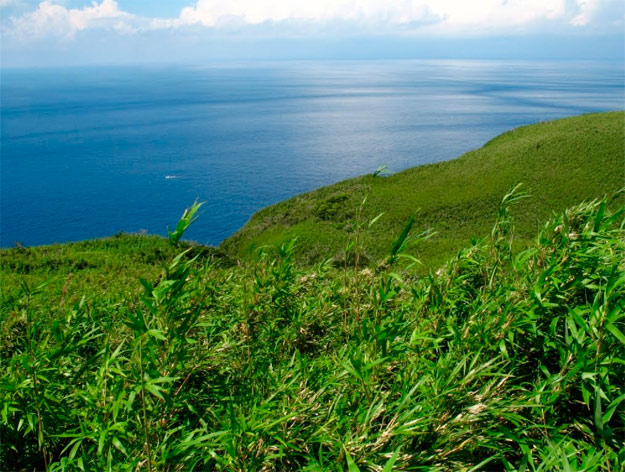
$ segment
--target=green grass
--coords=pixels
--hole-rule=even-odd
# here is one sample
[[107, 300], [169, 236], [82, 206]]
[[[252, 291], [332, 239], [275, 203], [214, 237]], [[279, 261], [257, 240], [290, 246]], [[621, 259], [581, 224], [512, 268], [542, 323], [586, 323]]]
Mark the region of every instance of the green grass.
[[246, 226], [223, 243], [222, 248], [234, 257], [245, 259], [250, 257], [250, 247], [279, 244], [293, 238], [298, 240], [298, 262], [308, 264], [330, 257], [339, 262], [345, 259], [345, 248], [355, 236], [360, 203], [367, 196], [360, 222], [367, 222], [380, 213], [385, 213], [376, 224], [360, 231], [361, 260], [375, 264], [388, 253], [392, 240], [412, 214], [417, 212], [416, 229], [432, 229], [437, 234], [425, 244], [417, 248], [415, 253], [427, 268], [441, 264], [474, 237], [483, 236], [490, 230], [499, 200], [508, 189], [520, 182], [531, 197], [515, 210], [519, 244], [526, 243], [535, 233], [542, 222], [552, 214], [586, 199], [598, 198], [621, 189], [625, 182], [625, 112], [615, 112], [575, 117], [518, 128], [501, 135], [480, 148], [451, 161], [417, 167], [386, 177], [367, 175], [325, 187], [264, 209], [253, 216]]
[[[157, 236], [137, 235], [121, 233], [113, 237], [63, 244], [35, 247], [23, 247], [0, 250], [0, 309], [6, 310], [19, 296], [23, 283], [33, 288], [46, 283], [45, 290], [40, 290], [37, 297], [49, 308], [49, 316], [54, 316], [60, 307], [72, 305], [86, 295], [92, 300], [106, 299], [112, 302], [118, 302], [139, 295], [141, 290], [137, 283], [138, 278], [152, 279], [159, 275], [162, 269], [162, 265], [169, 261], [179, 250], [168, 243], [167, 239]], [[184, 244], [183, 247], [193, 247], [193, 255], [201, 254], [204, 259], [218, 253], [215, 249], [202, 246]]]
[[0, 335], [0, 470], [202, 470], [413, 471], [526, 470], [617, 471], [625, 466], [625, 275], [625, 208], [611, 213], [604, 201], [578, 205], [548, 222], [528, 249], [515, 251], [510, 206], [523, 204], [519, 194], [507, 194], [498, 210], [490, 235], [466, 247], [435, 273], [420, 278], [403, 251], [413, 236], [409, 231], [398, 234], [386, 267], [376, 269], [338, 269], [326, 264], [299, 271], [294, 263], [297, 249], [293, 243], [265, 249], [257, 264], [219, 268], [180, 246], [157, 275], [121, 288], [115, 297], [87, 290], [83, 301], [52, 308], [44, 295], [54, 289], [23, 284], [17, 296], [3, 302]]

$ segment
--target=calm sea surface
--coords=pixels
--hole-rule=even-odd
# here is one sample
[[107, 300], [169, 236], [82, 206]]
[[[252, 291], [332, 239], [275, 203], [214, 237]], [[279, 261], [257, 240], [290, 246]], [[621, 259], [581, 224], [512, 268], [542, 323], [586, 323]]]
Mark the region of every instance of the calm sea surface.
[[167, 225], [174, 226], [183, 209], [197, 199], [205, 202], [204, 213], [186, 237], [215, 245], [238, 229], [260, 208], [317, 187], [375, 170], [383, 164], [396, 171], [421, 164], [451, 159], [516, 126], [578, 114], [625, 108], [623, 64], [472, 61], [415, 61], [353, 62], [343, 61], [189, 67], [148, 67], [3, 70], [1, 74], [1, 172], [0, 245], [36, 245], [112, 235], [121, 231], [165, 234]]

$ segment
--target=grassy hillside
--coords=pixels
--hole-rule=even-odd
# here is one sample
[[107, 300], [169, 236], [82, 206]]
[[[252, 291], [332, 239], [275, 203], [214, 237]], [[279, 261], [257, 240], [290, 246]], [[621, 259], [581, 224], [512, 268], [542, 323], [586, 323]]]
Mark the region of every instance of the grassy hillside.
[[32, 288], [41, 287], [33, 296], [34, 300], [45, 305], [48, 310], [47, 317], [53, 318], [59, 310], [71, 306], [85, 296], [93, 303], [106, 299], [112, 303], [137, 298], [142, 288], [137, 284], [138, 278], [153, 279], [161, 273], [163, 264], [167, 263], [182, 248], [192, 248], [187, 257], [199, 256], [204, 261], [217, 252], [214, 248], [183, 243], [179, 248], [172, 247], [166, 238], [157, 236], [122, 234], [112, 237], [71, 243], [34, 247], [22, 247], [0, 250], [0, 310], [6, 311], [19, 297], [25, 286]]
[[[393, 238], [403, 227], [411, 215], [418, 211], [414, 228], [435, 230], [436, 235], [415, 251], [427, 267], [442, 263], [473, 237], [485, 235], [491, 227], [499, 200], [508, 189], [521, 182], [531, 197], [514, 210], [519, 240], [527, 242], [547, 217], [583, 200], [611, 194], [625, 185], [625, 112], [613, 112], [581, 116], [528, 126], [504, 133], [481, 148], [452, 161], [417, 167], [386, 177], [368, 175], [335, 184], [266, 208], [254, 215], [245, 227], [224, 242], [222, 248], [234, 257], [245, 258], [249, 256], [249, 247], [276, 244], [298, 237], [298, 261], [306, 263], [317, 262], [328, 257], [343, 260], [348, 242], [358, 240], [362, 252], [361, 261], [374, 261], [387, 254]], [[383, 215], [370, 229], [367, 223], [383, 211]], [[361, 203], [366, 196], [367, 200], [360, 213]]]
[[[300, 271], [294, 264], [297, 248], [290, 244], [267, 250], [254, 266], [215, 267], [190, 249], [171, 247], [157, 276], [138, 259], [136, 273], [149, 270], [142, 282], [119, 281], [103, 291], [87, 282], [78, 288], [85, 300], [61, 305], [52, 293], [63, 287], [21, 285], [0, 312], [0, 470], [172, 471], [203, 470], [244, 471], [479, 471], [621, 470], [625, 464], [625, 275], [625, 222], [622, 209], [615, 214], [598, 202], [575, 207], [547, 223], [528, 250], [514, 251], [509, 205], [523, 203], [513, 195], [505, 198], [489, 237], [475, 241], [437, 272], [423, 278], [401, 263], [401, 242], [412, 235], [400, 235], [388, 265], [375, 271], [334, 268], [328, 264]], [[38, 259], [13, 250], [3, 252], [3, 266]], [[89, 263], [87, 242], [64, 255], [64, 268], [81, 252]], [[130, 238], [122, 247], [158, 246], [163, 242]], [[123, 253], [122, 248], [110, 247], [115, 259]], [[101, 273], [113, 266], [98, 261]]]

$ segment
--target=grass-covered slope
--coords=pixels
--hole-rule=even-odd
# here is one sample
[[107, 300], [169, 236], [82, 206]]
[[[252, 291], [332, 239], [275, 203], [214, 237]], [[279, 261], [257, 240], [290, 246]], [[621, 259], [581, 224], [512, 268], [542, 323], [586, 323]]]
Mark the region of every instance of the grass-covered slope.
[[[158, 275], [149, 275], [146, 281], [115, 285], [104, 297], [84, 285], [85, 302], [60, 304], [45, 294], [58, 288], [24, 285], [0, 312], [0, 470], [293, 471], [514, 471], [618, 471], [625, 466], [625, 220], [599, 203], [580, 205], [550, 221], [526, 251], [512, 251], [511, 221], [506, 208], [516, 197], [509, 195], [489, 236], [468, 246], [438, 271], [422, 279], [396, 257], [376, 270], [337, 269], [328, 264], [300, 271], [293, 262], [297, 249], [291, 244], [266, 252], [255, 265], [216, 268], [176, 247]], [[25, 259], [14, 250], [4, 254], [3, 264]], [[395, 256], [400, 256], [402, 244], [396, 244]]]
[[[510, 188], [520, 182], [531, 197], [514, 211], [520, 240], [530, 238], [549, 215], [584, 200], [610, 194], [623, 187], [625, 182], [625, 115], [622, 111], [582, 116], [527, 126], [504, 133], [481, 148], [452, 161], [417, 167], [388, 177], [365, 176], [349, 180], [305, 194], [267, 208], [255, 214], [245, 227], [224, 242], [222, 248], [235, 257], [247, 258], [251, 247], [278, 243], [297, 237], [299, 262], [315, 262], [330, 257], [342, 260], [348, 241], [358, 239], [364, 255], [374, 262], [388, 252], [392, 240], [413, 213], [419, 210], [415, 224], [417, 229], [432, 229], [437, 233], [427, 244], [417, 248], [418, 257], [428, 266], [441, 263], [473, 237], [484, 235], [490, 229], [499, 198]], [[382, 211], [383, 215], [370, 229], [367, 223]], [[366, 195], [367, 200], [358, 219], [360, 204]], [[358, 223], [363, 227], [356, 237]]]
[[[54, 317], [57, 311], [65, 306], [71, 306], [85, 295], [92, 301], [102, 299], [113, 301], [128, 300], [132, 293], [139, 294], [141, 289], [136, 283], [139, 278], [152, 279], [161, 272], [163, 264], [169, 261], [180, 250], [172, 247], [166, 238], [157, 236], [126, 234], [122, 233], [112, 237], [79, 242], [35, 247], [19, 247], [8, 249], [0, 249], [0, 310], [6, 310], [19, 296], [24, 284], [30, 287], [44, 285], [36, 297], [40, 303], [44, 303], [48, 310], [47, 317]], [[206, 257], [216, 252], [213, 248], [183, 243], [181, 247], [192, 248], [190, 256], [198, 255]]]

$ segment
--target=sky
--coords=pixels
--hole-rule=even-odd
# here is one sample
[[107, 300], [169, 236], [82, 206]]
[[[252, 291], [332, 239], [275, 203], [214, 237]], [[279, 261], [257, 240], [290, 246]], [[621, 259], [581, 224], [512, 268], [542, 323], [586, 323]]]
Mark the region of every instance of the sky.
[[232, 0], [0, 0], [0, 59], [2, 67], [26, 67], [92, 64], [164, 63], [203, 63], [232, 60], [454, 58], [489, 59], [594, 59], [624, 61], [625, 52], [625, 2], [620, 0]]

